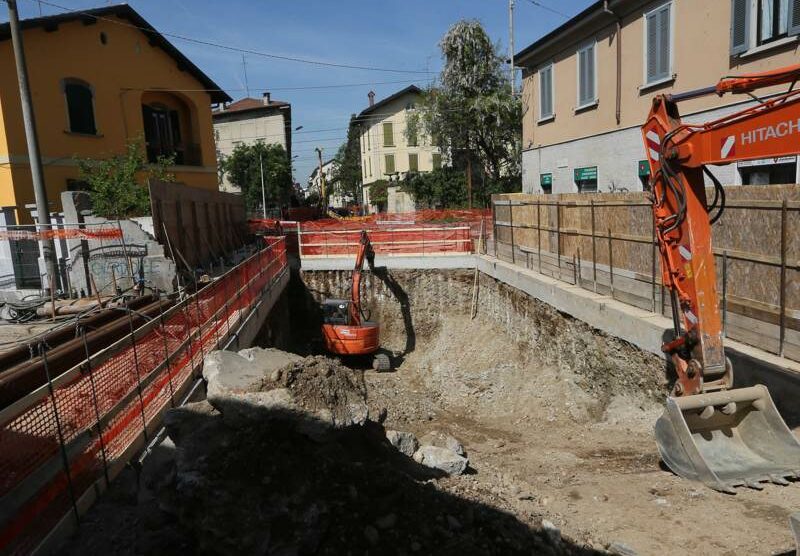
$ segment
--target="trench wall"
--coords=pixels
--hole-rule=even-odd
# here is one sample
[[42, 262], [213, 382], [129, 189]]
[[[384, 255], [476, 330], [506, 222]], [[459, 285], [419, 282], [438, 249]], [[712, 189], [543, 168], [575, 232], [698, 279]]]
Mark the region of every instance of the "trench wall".
[[[608, 335], [534, 298], [483, 273], [478, 273], [478, 293], [474, 318], [500, 328], [529, 352], [532, 360], [571, 369], [585, 379], [582, 387], [600, 395], [612, 393], [610, 386], [638, 391], [650, 391], [655, 398], [663, 398], [667, 377], [665, 362], [655, 354], [648, 353], [627, 342]], [[468, 319], [472, 311], [475, 273], [471, 270], [391, 270], [381, 277], [366, 272], [363, 284], [363, 300], [373, 319], [380, 322], [382, 347], [392, 351], [400, 357], [416, 349], [425, 349], [426, 339], [436, 334], [448, 333], [442, 315], [460, 315]], [[319, 334], [319, 315], [314, 314], [316, 304], [326, 297], [345, 297], [349, 289], [351, 271], [301, 271], [294, 295], [305, 295], [305, 299], [293, 308], [297, 322], [301, 309], [305, 314], [306, 332], [303, 337], [310, 342]], [[476, 337], [474, 341], [480, 343], [483, 339]]]

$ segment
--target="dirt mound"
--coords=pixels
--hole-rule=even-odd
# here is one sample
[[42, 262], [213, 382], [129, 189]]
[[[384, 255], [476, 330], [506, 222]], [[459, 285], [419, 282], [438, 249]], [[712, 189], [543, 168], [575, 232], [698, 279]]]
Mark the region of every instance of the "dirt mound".
[[[124, 547], [108, 539], [115, 533], [104, 528], [102, 542], [88, 533], [69, 547], [66, 553], [77, 554], [88, 551], [133, 554], [167, 553], [300, 555], [305, 554], [590, 554], [550, 531], [533, 528], [508, 513], [477, 500], [448, 493], [436, 486], [443, 473], [420, 465], [394, 448], [387, 440], [382, 426], [374, 421], [354, 419], [354, 407], [365, 406], [367, 392], [362, 371], [350, 369], [327, 357], [308, 357], [269, 372], [250, 387], [233, 391], [220, 389], [213, 399], [170, 410], [166, 422], [169, 439], [147, 459], [141, 473], [138, 498], [130, 499]], [[250, 376], [238, 358], [227, 358], [242, 376]], [[225, 376], [225, 362], [219, 358], [218, 375]], [[113, 512], [125, 513], [118, 505]]]

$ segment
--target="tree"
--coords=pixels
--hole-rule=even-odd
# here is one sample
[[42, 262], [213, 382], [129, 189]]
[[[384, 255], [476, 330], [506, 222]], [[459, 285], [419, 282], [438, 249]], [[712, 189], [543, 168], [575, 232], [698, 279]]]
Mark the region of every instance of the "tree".
[[[450, 167], [445, 167], [431, 172], [421, 173], [407, 178], [402, 185], [402, 190], [412, 195], [419, 204], [428, 208], [464, 208], [468, 206], [466, 182], [466, 174], [463, 170]], [[519, 180], [515, 177], [502, 177], [498, 180], [494, 180], [479, 171], [473, 174], [474, 185], [473, 205], [486, 206], [490, 205], [491, 195], [497, 193], [508, 193], [519, 189]]]
[[262, 140], [250, 145], [244, 144], [237, 145], [232, 153], [223, 162], [224, 170], [232, 184], [240, 188], [245, 199], [246, 205], [250, 211], [257, 211], [262, 207], [261, 164], [263, 161], [264, 188], [267, 207], [280, 207], [288, 203], [293, 191], [292, 171], [289, 158], [285, 150], [281, 145], [273, 144], [266, 145]]
[[[479, 22], [463, 20], [453, 25], [441, 40], [440, 45], [445, 64], [438, 81], [426, 90], [416, 112], [409, 119], [408, 136], [423, 131], [450, 157], [454, 165], [486, 176], [486, 182], [495, 183], [510, 179], [520, 182], [522, 106], [520, 100], [512, 94], [510, 84], [503, 68], [503, 59]], [[485, 192], [479, 190], [482, 180], [473, 180], [473, 189], [477, 190], [478, 196], [485, 196]]]
[[369, 184], [369, 199], [370, 203], [376, 205], [378, 208], [378, 212], [383, 212], [385, 209], [388, 202], [388, 189], [390, 184], [387, 180], [379, 179]]
[[90, 159], [77, 159], [81, 180], [87, 183], [95, 214], [112, 219], [149, 215], [151, 210], [149, 193], [147, 182], [151, 179], [172, 182], [175, 178], [167, 169], [175, 163], [173, 158], [160, 156], [154, 164], [148, 164], [145, 158], [142, 138], [138, 138], [128, 141], [124, 153], [100, 160]]
[[355, 201], [359, 199], [362, 180], [361, 168], [362, 164], [358, 122], [353, 114], [350, 121], [346, 142], [340, 146], [334, 159], [334, 166], [332, 180], [337, 193], [343, 197], [350, 198]]

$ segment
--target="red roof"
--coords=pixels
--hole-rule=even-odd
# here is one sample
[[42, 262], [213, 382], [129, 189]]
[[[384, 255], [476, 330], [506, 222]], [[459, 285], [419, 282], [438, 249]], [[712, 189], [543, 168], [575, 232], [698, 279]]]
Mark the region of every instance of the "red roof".
[[289, 103], [282, 101], [271, 101], [266, 105], [261, 99], [249, 98], [244, 98], [230, 104], [223, 110], [216, 110], [214, 114], [218, 114], [258, 109], [263, 108], [277, 108], [287, 106], [289, 106]]

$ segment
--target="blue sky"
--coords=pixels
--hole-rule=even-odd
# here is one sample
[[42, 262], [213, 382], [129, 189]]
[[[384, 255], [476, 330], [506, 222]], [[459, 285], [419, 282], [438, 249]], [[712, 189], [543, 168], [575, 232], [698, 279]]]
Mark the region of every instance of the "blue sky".
[[[343, 64], [409, 70], [437, 72], [442, 67], [437, 42], [452, 23], [461, 18], [476, 18], [483, 24], [492, 38], [506, 51], [508, 43], [508, 2], [503, 0], [283, 0], [128, 0], [130, 4], [159, 30], [255, 51]], [[350, 114], [360, 112], [367, 104], [367, 93], [371, 88], [380, 99], [412, 83], [424, 86], [436, 73], [398, 73], [322, 67], [246, 54], [247, 81], [251, 96], [259, 97], [264, 90], [271, 90], [273, 99], [291, 101], [294, 125], [304, 127], [294, 135], [295, 176], [303, 185], [314, 166], [314, 147], [323, 146], [326, 159], [332, 156], [344, 139]], [[572, 16], [588, 6], [592, 0], [516, 0], [515, 21], [515, 46], [518, 51], [567, 20], [551, 10]], [[236, 100], [246, 95], [242, 54], [168, 38]], [[110, 3], [103, 0], [48, 0], [55, 4], [75, 9], [101, 6]], [[35, 0], [17, 0], [22, 18], [39, 16], [40, 4]], [[362, 84], [338, 88], [294, 90], [290, 88]], [[64, 11], [45, 4], [40, 8], [45, 15]], [[4, 7], [0, 16], [7, 20]]]

